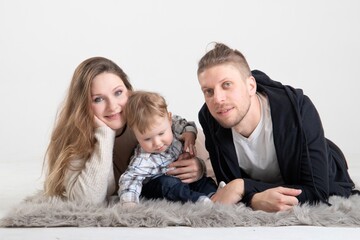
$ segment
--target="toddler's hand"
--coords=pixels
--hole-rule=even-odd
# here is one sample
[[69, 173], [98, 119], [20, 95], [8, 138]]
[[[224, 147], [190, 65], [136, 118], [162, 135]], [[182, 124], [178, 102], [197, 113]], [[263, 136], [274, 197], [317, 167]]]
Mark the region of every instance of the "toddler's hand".
[[184, 143], [183, 151], [186, 152], [190, 153], [191, 156], [195, 156], [196, 154], [195, 142], [196, 138], [196, 134], [193, 132], [183, 132], [181, 136]]

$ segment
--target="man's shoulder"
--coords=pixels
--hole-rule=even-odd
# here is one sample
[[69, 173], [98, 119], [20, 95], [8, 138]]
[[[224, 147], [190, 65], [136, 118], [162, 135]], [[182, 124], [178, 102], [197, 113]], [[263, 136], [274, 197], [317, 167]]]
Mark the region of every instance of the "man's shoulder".
[[[263, 72], [259, 70], [252, 70], [252, 75], [255, 79], [257, 83], [258, 89], [259, 92], [263, 92], [267, 94], [269, 96], [276, 96], [276, 99], [287, 98], [291, 98], [295, 100], [296, 101], [300, 101], [300, 103], [303, 99], [304, 94], [302, 89], [293, 87], [289, 85], [285, 85], [278, 81], [271, 79], [268, 75]], [[284, 102], [284, 99], [280, 100]]]
[[259, 84], [263, 86], [274, 87], [280, 88], [282, 88], [285, 86], [280, 82], [276, 81], [272, 79], [266, 74], [263, 72], [259, 70], [252, 70], [251, 73], [252, 75], [255, 79], [258, 85]]

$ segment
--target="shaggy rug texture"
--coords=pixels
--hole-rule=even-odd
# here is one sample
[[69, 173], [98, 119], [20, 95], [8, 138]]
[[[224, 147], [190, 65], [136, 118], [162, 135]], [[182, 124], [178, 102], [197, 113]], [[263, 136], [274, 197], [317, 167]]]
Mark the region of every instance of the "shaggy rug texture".
[[332, 206], [321, 204], [311, 206], [306, 204], [294, 207], [291, 211], [272, 213], [268, 213], [261, 211], [254, 211], [242, 204], [229, 206], [214, 204], [187, 203], [185, 204], [169, 202], [165, 200], [147, 201], [142, 201], [140, 205], [133, 209], [126, 209], [115, 203], [117, 199], [112, 199], [108, 204], [99, 206], [85, 204], [78, 202], [70, 202], [62, 200], [58, 198], [44, 198], [40, 193], [26, 199], [0, 220], [0, 227], [157, 227], [178, 226], [201, 227], [219, 227], [264, 226], [280, 226], [303, 225], [319, 226], [360, 227], [360, 195], [354, 195], [347, 199], [339, 197], [331, 197], [330, 202]]

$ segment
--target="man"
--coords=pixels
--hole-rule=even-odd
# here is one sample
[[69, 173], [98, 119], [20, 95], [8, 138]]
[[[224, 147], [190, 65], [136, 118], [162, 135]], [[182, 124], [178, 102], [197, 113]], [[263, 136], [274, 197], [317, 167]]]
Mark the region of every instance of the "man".
[[295, 89], [272, 80], [265, 74], [259, 71], [251, 71], [245, 58], [239, 51], [231, 49], [225, 45], [217, 43], [214, 48], [203, 56], [198, 65], [198, 79], [206, 102], [199, 113], [199, 120], [206, 138], [206, 147], [209, 152], [212, 165], [218, 182], [224, 181], [227, 185], [215, 194], [211, 199], [216, 202], [227, 203], [236, 203], [241, 201], [256, 210], [273, 211], [287, 210], [300, 203], [307, 202], [311, 203], [322, 202], [328, 203], [329, 196], [336, 195], [347, 197], [356, 191], [354, 184], [347, 171], [347, 163], [340, 149], [333, 143], [325, 138], [320, 118], [314, 106], [308, 97], [299, 89]]

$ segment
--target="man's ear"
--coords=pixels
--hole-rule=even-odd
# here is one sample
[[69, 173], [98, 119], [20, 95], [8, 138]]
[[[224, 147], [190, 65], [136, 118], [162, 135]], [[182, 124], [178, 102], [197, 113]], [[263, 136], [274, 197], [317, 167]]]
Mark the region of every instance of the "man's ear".
[[172, 121], [172, 113], [170, 112], [168, 112], [168, 117], [170, 121], [171, 123]]
[[253, 76], [249, 76], [251, 77], [248, 77], [247, 82], [249, 94], [252, 95], [256, 94], [257, 88], [257, 84], [255, 78]]

